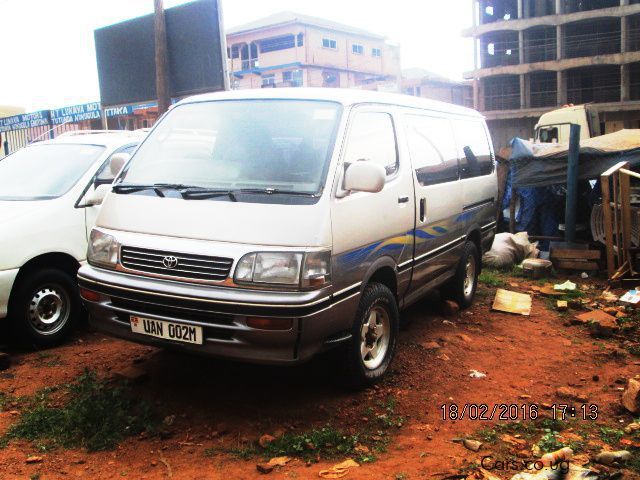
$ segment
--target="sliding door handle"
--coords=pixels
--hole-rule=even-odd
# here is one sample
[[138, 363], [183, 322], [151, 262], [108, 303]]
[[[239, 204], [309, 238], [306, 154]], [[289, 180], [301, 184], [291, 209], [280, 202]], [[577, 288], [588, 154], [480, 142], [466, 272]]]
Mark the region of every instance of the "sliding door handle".
[[404, 204], [409, 203], [409, 197], [407, 196], [403, 196], [398, 198], [398, 203], [400, 204]]
[[420, 220], [422, 222], [424, 222], [426, 217], [426, 199], [421, 197], [420, 202], [419, 208]]

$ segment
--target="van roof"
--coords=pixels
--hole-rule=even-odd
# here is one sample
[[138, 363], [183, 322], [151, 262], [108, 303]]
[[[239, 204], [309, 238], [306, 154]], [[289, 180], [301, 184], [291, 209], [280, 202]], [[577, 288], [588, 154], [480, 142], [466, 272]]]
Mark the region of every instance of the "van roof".
[[101, 145], [110, 148], [116, 147], [130, 143], [139, 143], [145, 136], [147, 132], [139, 130], [133, 131], [110, 131], [106, 132], [92, 131], [74, 131], [67, 134], [62, 134], [53, 139], [32, 143], [35, 144], [59, 144], [63, 143], [70, 144], [82, 144]]
[[406, 95], [365, 90], [334, 88], [305, 88], [278, 88], [248, 89], [225, 91], [205, 94], [189, 97], [177, 103], [179, 104], [226, 100], [263, 99], [285, 99], [320, 100], [337, 102], [345, 106], [367, 103], [385, 104], [424, 109], [446, 113], [468, 116], [483, 117], [475, 110], [453, 104]]

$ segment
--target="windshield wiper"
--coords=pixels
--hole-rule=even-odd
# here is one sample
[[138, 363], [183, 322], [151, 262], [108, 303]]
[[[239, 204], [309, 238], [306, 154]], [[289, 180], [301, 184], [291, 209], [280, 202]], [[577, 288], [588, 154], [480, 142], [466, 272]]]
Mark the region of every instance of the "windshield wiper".
[[264, 194], [271, 195], [276, 194], [289, 195], [302, 196], [316, 198], [318, 195], [314, 193], [297, 191], [293, 190], [289, 190], [274, 188], [270, 188], [247, 188], [236, 190], [240, 193], [257, 194]]
[[186, 189], [195, 188], [191, 186], [182, 184], [161, 183], [149, 184], [125, 184], [121, 183], [113, 186], [112, 189], [115, 193], [119, 193], [126, 194], [135, 193], [146, 190], [152, 190], [160, 197], [165, 197], [163, 190], [168, 189], [178, 191], [184, 199], [184, 192]]
[[202, 187], [188, 187], [181, 191], [181, 192], [184, 199], [199, 200], [203, 200], [210, 199], [223, 196], [227, 196], [233, 202], [238, 202], [234, 191], [229, 190], [211, 189], [206, 188]]

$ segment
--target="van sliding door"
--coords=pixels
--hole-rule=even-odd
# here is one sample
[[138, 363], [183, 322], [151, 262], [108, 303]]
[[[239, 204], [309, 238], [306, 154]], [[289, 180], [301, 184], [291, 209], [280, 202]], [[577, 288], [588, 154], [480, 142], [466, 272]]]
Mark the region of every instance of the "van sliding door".
[[464, 224], [459, 222], [462, 211], [462, 196], [460, 188], [458, 165], [458, 155], [454, 135], [450, 121], [445, 118], [415, 114], [404, 115], [405, 129], [414, 175], [416, 202], [416, 223], [414, 231], [414, 239], [415, 243], [412, 281], [406, 300], [408, 304], [430, 287], [430, 283], [454, 267], [459, 257], [459, 248], [464, 235]]

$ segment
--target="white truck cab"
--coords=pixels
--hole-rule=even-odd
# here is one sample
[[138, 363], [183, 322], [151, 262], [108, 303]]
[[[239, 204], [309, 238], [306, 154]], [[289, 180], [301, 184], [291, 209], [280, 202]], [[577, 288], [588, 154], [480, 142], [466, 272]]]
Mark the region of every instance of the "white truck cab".
[[583, 140], [601, 135], [601, 128], [598, 115], [589, 105], [568, 105], [559, 109], [548, 112], [541, 116], [535, 128], [535, 141], [539, 143], [569, 143], [570, 131], [570, 125], [575, 124], [580, 125], [581, 129], [580, 139]]
[[73, 328], [83, 313], [77, 292], [76, 271], [86, 261], [87, 239], [98, 214], [100, 200], [95, 201], [111, 183], [118, 172], [113, 170], [119, 153], [121, 166], [145, 135], [141, 132], [94, 132], [78, 131], [63, 134], [53, 140], [34, 143], [0, 160], [0, 304], [0, 320], [8, 317], [15, 332], [32, 344], [47, 346], [60, 342]]

